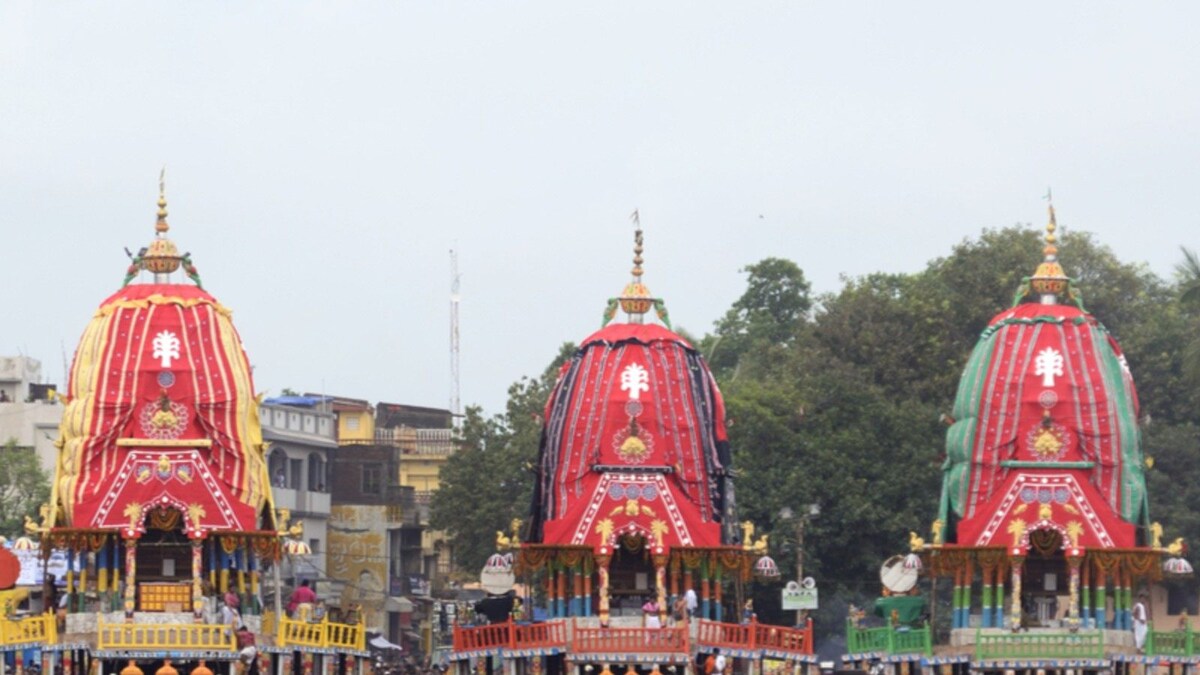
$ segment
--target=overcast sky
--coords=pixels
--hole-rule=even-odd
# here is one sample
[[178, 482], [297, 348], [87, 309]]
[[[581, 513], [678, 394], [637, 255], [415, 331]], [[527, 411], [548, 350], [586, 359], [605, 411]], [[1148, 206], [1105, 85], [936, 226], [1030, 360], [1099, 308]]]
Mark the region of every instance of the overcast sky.
[[987, 12], [980, 3], [368, 2], [5, 2], [0, 9], [0, 353], [38, 357], [54, 382], [98, 303], [119, 287], [127, 261], [121, 247], [140, 248], [152, 238], [159, 168], [165, 163], [172, 238], [194, 258], [208, 290], [233, 310], [261, 391], [316, 390], [367, 399], [445, 407], [449, 399], [449, 249], [461, 251], [462, 400], [499, 412], [511, 381], [541, 371], [564, 341], [577, 341], [598, 327], [605, 303], [629, 278], [632, 210], [639, 209], [646, 232], [646, 283], [666, 300], [676, 324], [701, 335], [744, 289], [740, 267], [771, 255], [797, 261], [819, 292], [837, 290], [842, 275], [914, 271], [982, 228], [1045, 222], [1043, 195], [1050, 184], [1065, 231], [1090, 230], [1126, 259], [1170, 275], [1182, 245], [1200, 248], [1200, 73], [1200, 4], [1144, 2], [1004, 3]]

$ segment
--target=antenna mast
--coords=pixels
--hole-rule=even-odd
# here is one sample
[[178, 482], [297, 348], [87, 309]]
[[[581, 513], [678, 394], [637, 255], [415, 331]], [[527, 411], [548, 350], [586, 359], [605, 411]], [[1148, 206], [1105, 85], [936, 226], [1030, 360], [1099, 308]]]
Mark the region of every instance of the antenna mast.
[[459, 333], [460, 275], [458, 269], [458, 257], [455, 249], [450, 249], [451, 273], [450, 318], [450, 339], [451, 383], [450, 410], [456, 418], [461, 415], [460, 384], [460, 342]]

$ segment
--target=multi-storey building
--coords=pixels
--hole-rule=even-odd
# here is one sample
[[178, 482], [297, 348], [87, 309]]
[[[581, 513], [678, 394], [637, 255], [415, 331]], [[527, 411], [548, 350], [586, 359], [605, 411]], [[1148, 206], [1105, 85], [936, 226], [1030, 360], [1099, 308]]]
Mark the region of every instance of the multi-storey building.
[[428, 619], [431, 590], [450, 565], [451, 549], [442, 534], [428, 531], [429, 496], [437, 488], [440, 468], [453, 450], [451, 413], [446, 410], [385, 403], [372, 406], [364, 400], [334, 397], [328, 401], [337, 418], [339, 448], [331, 466], [332, 502], [328, 561], [330, 577], [344, 579], [343, 598], [362, 599], [368, 625], [383, 631], [391, 641], [402, 643], [421, 655], [432, 649], [432, 625]]
[[263, 436], [267, 444], [267, 462], [276, 508], [288, 510], [292, 519], [302, 520], [305, 525], [305, 540], [310, 552], [288, 557], [283, 567], [284, 579], [289, 587], [304, 578], [314, 583], [320, 596], [329, 597], [332, 591], [326, 563], [327, 525], [331, 510], [330, 482], [329, 478], [330, 454], [336, 450], [336, 418], [322, 398], [285, 396], [266, 400], [260, 408]]
[[11, 357], [0, 357], [0, 446], [12, 440], [18, 447], [31, 448], [36, 452], [42, 469], [49, 475], [53, 474], [58, 451], [54, 444], [63, 409], [58, 400], [55, 384], [43, 383], [42, 365], [38, 360], [23, 356]]

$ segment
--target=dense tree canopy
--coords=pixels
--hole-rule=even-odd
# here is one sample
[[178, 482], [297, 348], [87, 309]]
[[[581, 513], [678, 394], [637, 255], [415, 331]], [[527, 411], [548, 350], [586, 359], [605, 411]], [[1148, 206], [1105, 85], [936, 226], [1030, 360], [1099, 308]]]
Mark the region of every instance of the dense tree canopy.
[[41, 467], [35, 451], [31, 448], [18, 446], [15, 440], [10, 440], [0, 447], [0, 534], [12, 538], [24, 533], [24, 519], [27, 515], [39, 521], [38, 507], [49, 500], [49, 479]]
[[[940, 491], [945, 429], [937, 419], [950, 408], [966, 358], [990, 319], [1008, 306], [1042, 257], [1041, 233], [1025, 226], [986, 231], [913, 274], [878, 273], [847, 280], [839, 291], [814, 299], [801, 269], [790, 261], [772, 257], [747, 267], [747, 289], [698, 344], [714, 369], [726, 398], [730, 438], [735, 451], [739, 515], [771, 534], [772, 553], [783, 570], [795, 569], [797, 522], [783, 518], [780, 512], [807, 513], [807, 504], [819, 504], [820, 515], [805, 522], [805, 573], [817, 578], [823, 595], [817, 630], [840, 633], [846, 602], [863, 602], [879, 593], [878, 569], [882, 559], [905, 550], [908, 531], [928, 532]], [[1081, 294], [1082, 303], [1120, 340], [1139, 388], [1146, 454], [1154, 459], [1148, 475], [1152, 518], [1162, 521], [1169, 534], [1200, 542], [1200, 518], [1193, 508], [1200, 489], [1200, 403], [1196, 373], [1186, 369], [1187, 354], [1200, 354], [1199, 267], [1187, 252], [1174, 281], [1159, 279], [1142, 265], [1125, 263], [1087, 233], [1075, 232], [1060, 245], [1060, 260]], [[487, 421], [473, 409], [464, 428], [464, 450], [447, 465], [445, 487], [435, 500], [435, 522], [458, 536], [461, 562], [475, 570], [492, 550], [495, 531], [526, 512], [530, 478], [523, 468], [537, 453], [537, 419], [564, 351], [542, 378], [514, 384], [507, 413]], [[778, 619], [778, 586], [756, 585], [756, 608], [764, 619]]]

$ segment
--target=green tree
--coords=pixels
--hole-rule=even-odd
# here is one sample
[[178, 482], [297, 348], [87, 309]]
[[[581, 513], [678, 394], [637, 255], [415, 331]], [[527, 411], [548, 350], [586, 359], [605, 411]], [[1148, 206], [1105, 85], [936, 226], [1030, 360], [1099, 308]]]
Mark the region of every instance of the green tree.
[[31, 448], [18, 446], [15, 439], [11, 439], [0, 448], [0, 533], [11, 538], [23, 534], [24, 517], [29, 516], [39, 520], [38, 507], [49, 500], [49, 479], [41, 467], [35, 451]]
[[510, 524], [515, 519], [526, 519], [529, 511], [544, 406], [556, 381], [560, 367], [575, 351], [575, 345], [563, 344], [558, 355], [539, 378], [523, 378], [509, 387], [505, 413], [488, 418], [478, 406], [468, 407], [459, 434], [459, 447], [441, 469], [439, 490], [431, 498], [431, 527], [448, 532], [454, 542], [456, 567], [462, 572], [477, 573], [495, 550], [497, 530], [511, 537]]
[[767, 258], [740, 270], [748, 274], [746, 290], [717, 323], [714, 334], [702, 342], [702, 352], [706, 354], [714, 370], [725, 372], [736, 371], [742, 356], [753, 350], [769, 345], [787, 344], [795, 339], [811, 308], [810, 286], [802, 271], [794, 262], [779, 258]]
[[1189, 336], [1183, 341], [1183, 367], [1192, 390], [1197, 389], [1196, 384], [1200, 383], [1200, 338], [1196, 337], [1200, 334], [1200, 259], [1194, 251], [1181, 247], [1184, 259], [1175, 269], [1179, 287], [1179, 300], [1180, 308], [1187, 320]]
[[[814, 501], [822, 506], [821, 516], [806, 524], [806, 570], [821, 582], [823, 608], [843, 606], [878, 593], [878, 566], [886, 557], [904, 550], [909, 529], [926, 535], [940, 489], [944, 430], [937, 422], [938, 413], [948, 410], [969, 353], [990, 320], [1013, 303], [1014, 292], [1043, 259], [1041, 233], [1025, 226], [985, 231], [913, 274], [872, 274], [847, 281], [841, 290], [821, 297], [810, 317], [790, 324], [790, 335], [766, 329], [745, 317], [770, 316], [762, 296], [747, 291], [703, 343], [725, 392], [737, 473], [740, 516], [773, 533], [772, 550], [783, 570], [795, 564], [794, 525], [778, 520], [783, 505], [797, 510]], [[1060, 247], [1061, 262], [1083, 296], [1084, 303], [1122, 344], [1139, 386], [1144, 413], [1156, 420], [1145, 436], [1147, 452], [1160, 458], [1149, 479], [1153, 487], [1174, 476], [1190, 476], [1196, 447], [1197, 390], [1180, 373], [1180, 346], [1189, 338], [1186, 310], [1176, 301], [1181, 293], [1139, 265], [1124, 263], [1087, 233], [1074, 232]], [[1200, 523], [1188, 510], [1194, 495], [1161, 487], [1152, 491], [1152, 511], [1179, 536], [1200, 536]], [[818, 632], [840, 630], [842, 616], [829, 615], [818, 613]], [[772, 618], [769, 597], [759, 607], [762, 618]], [[736, 346], [720, 357], [730, 336]]]

